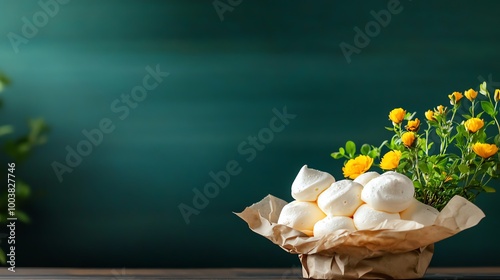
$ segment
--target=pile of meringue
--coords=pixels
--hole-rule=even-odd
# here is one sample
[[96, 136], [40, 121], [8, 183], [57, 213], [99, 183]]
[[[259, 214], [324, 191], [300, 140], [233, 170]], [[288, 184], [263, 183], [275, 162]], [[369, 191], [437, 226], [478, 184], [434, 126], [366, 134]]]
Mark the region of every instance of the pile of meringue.
[[432, 207], [422, 203], [414, 198], [414, 186], [412, 181], [404, 175], [396, 172], [390, 171], [380, 174], [376, 172], [368, 172], [360, 175], [354, 180], [344, 180], [336, 181], [329, 173], [309, 168], [305, 164], [299, 172], [292, 185], [292, 196], [295, 200], [287, 204], [282, 210], [277, 223], [294, 228], [310, 236], [323, 236], [341, 230], [350, 232], [358, 230], [383, 229], [386, 221], [395, 220], [411, 220], [426, 226], [434, 223], [439, 211]]

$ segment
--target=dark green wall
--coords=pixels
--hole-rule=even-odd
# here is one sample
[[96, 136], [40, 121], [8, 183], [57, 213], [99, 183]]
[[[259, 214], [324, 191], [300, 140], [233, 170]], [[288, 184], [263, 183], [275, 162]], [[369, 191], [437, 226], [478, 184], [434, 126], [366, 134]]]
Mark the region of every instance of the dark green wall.
[[[351, 64], [346, 61], [339, 46], [343, 42], [354, 44], [355, 27], [364, 28], [373, 18], [370, 12], [386, 9], [389, 1], [266, 1], [244, 0], [220, 20], [211, 1], [123, 1], [71, 0], [32, 38], [15, 53], [7, 36], [11, 31], [20, 35], [24, 16], [30, 18], [41, 9], [35, 1], [1, 0], [0, 67], [15, 82], [3, 95], [6, 104], [0, 114], [2, 122], [22, 125], [29, 116], [43, 116], [52, 128], [48, 144], [38, 150], [28, 162], [16, 171], [34, 187], [34, 200], [28, 210], [34, 223], [17, 229], [17, 266], [162, 267], [207, 267], [298, 266], [298, 260], [249, 230], [231, 211], [240, 211], [269, 193], [290, 201], [290, 185], [303, 163], [331, 173], [341, 179], [341, 162], [330, 159], [329, 154], [349, 139], [361, 142], [378, 143], [390, 135], [382, 128], [388, 124], [387, 113], [396, 106], [421, 113], [430, 108], [448, 102], [447, 94], [479, 86], [480, 76], [500, 81], [500, 22], [498, 1], [401, 1], [400, 9], [359, 54], [353, 54]], [[478, 226], [437, 244], [433, 266], [499, 266], [497, 234], [500, 218], [498, 194], [481, 196], [477, 202], [487, 216]], [[68, 145], [74, 149], [84, 138], [81, 131], [97, 128], [102, 118], [110, 118], [115, 128], [71, 173], [65, 173], [60, 183], [51, 165], [56, 161], [64, 164]], [[186, 224], [178, 209], [179, 203], [192, 204], [193, 188], [201, 189], [212, 180], [209, 173], [224, 170], [230, 161], [236, 161], [241, 169], [209, 204]], [[171, 74], [123, 119], [110, 106], [115, 101], [141, 83], [149, 64]], [[248, 162], [249, 155], [238, 151], [239, 145], [269, 125], [274, 109], [285, 108], [296, 117]]]

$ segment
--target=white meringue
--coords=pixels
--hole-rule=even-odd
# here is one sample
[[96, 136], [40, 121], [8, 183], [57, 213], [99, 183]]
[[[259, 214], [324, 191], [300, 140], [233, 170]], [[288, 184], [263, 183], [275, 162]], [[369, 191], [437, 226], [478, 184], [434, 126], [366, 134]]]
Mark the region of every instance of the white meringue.
[[439, 213], [439, 211], [433, 207], [429, 205], [425, 204], [421, 202], [414, 198], [409, 207], [405, 210], [400, 213], [401, 219], [407, 220], [411, 220], [419, 223], [425, 226], [428, 226], [433, 224]]
[[358, 176], [354, 181], [355, 182], [360, 184], [363, 186], [364, 186], [370, 181], [375, 178], [376, 178], [381, 175], [380, 174], [374, 171], [369, 171], [371, 172], [366, 172]]
[[328, 215], [343, 216], [352, 216], [358, 207], [363, 203], [361, 199], [361, 193], [363, 189], [363, 186], [350, 180], [344, 179], [346, 180], [341, 180], [334, 183], [327, 189], [318, 196], [317, 203], [320, 209]]
[[371, 180], [364, 186], [361, 195], [361, 199], [376, 210], [393, 213], [400, 212], [409, 207], [413, 199], [414, 193], [414, 186], [412, 181], [404, 175], [396, 172], [387, 172]]
[[335, 180], [333, 176], [326, 172], [321, 171], [309, 168], [305, 164], [300, 170], [292, 184], [292, 197], [297, 200], [302, 201], [316, 201], [318, 195], [331, 185]]
[[318, 221], [326, 217], [325, 213], [322, 212], [318, 207], [316, 203], [312, 202], [297, 201], [293, 201], [288, 204], [284, 206], [281, 212], [278, 220], [278, 224], [286, 225], [295, 229], [303, 232], [309, 235], [312, 235], [314, 226]]
[[317, 222], [314, 226], [313, 232], [314, 236], [321, 236], [329, 234], [334, 232], [338, 230], [346, 230], [349, 232], [355, 231], [356, 229], [353, 222], [352, 218], [343, 216], [333, 216], [329, 215], [321, 220]]
[[353, 220], [355, 227], [359, 230], [371, 229], [376, 227], [381, 223], [387, 220], [391, 220], [400, 219], [399, 213], [390, 213], [376, 210], [371, 207], [367, 204], [362, 204], [356, 211], [353, 216]]

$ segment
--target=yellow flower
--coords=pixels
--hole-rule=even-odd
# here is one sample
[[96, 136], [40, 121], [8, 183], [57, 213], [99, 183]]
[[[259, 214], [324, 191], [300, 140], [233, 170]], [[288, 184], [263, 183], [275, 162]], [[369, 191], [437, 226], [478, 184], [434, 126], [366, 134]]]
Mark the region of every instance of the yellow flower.
[[394, 124], [398, 124], [402, 122], [404, 119], [406, 112], [404, 109], [400, 108], [395, 108], [397, 109], [393, 109], [389, 114], [389, 118]]
[[406, 147], [411, 147], [415, 140], [415, 134], [412, 132], [406, 132], [402, 134], [401, 139], [403, 143]]
[[482, 119], [476, 118], [471, 118], [464, 122], [464, 124], [465, 128], [470, 132], [474, 133], [476, 132], [484, 126], [484, 122]]
[[496, 102], [500, 101], [500, 89], [496, 89], [494, 93], [494, 99]]
[[417, 117], [415, 120], [409, 120], [405, 128], [409, 131], [418, 131], [420, 125], [420, 121]]
[[399, 164], [400, 159], [402, 154], [400, 151], [394, 150], [396, 151], [390, 151], [385, 154], [382, 159], [380, 163], [380, 168], [384, 170], [392, 170], [396, 168]]
[[361, 155], [357, 157], [348, 161], [342, 169], [344, 176], [353, 179], [357, 178], [358, 176], [366, 172], [371, 166], [373, 162], [373, 158], [363, 155]]
[[464, 92], [465, 97], [469, 100], [472, 101], [477, 97], [478, 92], [474, 90], [472, 88]]
[[472, 145], [472, 150], [478, 155], [485, 159], [490, 157], [498, 152], [498, 147], [494, 144], [476, 143]]
[[454, 92], [450, 95], [448, 95], [448, 96], [450, 100], [450, 104], [453, 105], [459, 102], [463, 97], [462, 93], [458, 92]]
[[446, 109], [443, 105], [439, 105], [438, 107], [437, 105], [437, 113], [439, 114], [443, 114], [446, 110]]
[[431, 110], [429, 110], [425, 112], [425, 116], [427, 119], [427, 120], [431, 121], [435, 120], [434, 116], [434, 112]]

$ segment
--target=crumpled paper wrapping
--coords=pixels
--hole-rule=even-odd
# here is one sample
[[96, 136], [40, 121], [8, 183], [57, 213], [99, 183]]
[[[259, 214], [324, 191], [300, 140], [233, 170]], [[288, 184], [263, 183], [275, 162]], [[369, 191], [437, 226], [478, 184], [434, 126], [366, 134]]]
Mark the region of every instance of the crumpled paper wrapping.
[[299, 231], [284, 225], [277, 224], [282, 208], [288, 203], [269, 194], [259, 202], [247, 207], [242, 213], [234, 213], [248, 224], [251, 230], [265, 237], [290, 253], [299, 254], [299, 258], [302, 264], [303, 278], [324, 279], [407, 279], [423, 277], [432, 257], [434, 249], [434, 243], [476, 225], [485, 215], [479, 208], [464, 198], [459, 196], [453, 197], [440, 213], [433, 225], [427, 227], [412, 221], [389, 221], [372, 230], [361, 230], [350, 233], [344, 230], [340, 230], [328, 235], [320, 237], [310, 237]]

